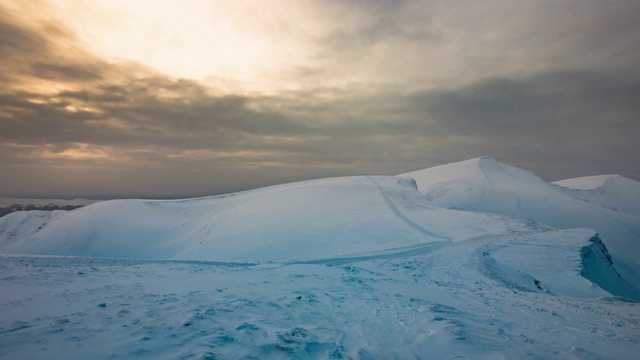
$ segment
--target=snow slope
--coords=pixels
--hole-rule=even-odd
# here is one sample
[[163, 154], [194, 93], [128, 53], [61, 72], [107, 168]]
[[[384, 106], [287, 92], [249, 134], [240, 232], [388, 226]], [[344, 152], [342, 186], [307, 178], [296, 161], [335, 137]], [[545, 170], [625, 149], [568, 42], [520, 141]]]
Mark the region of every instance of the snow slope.
[[609, 180], [621, 176], [617, 175], [594, 175], [596, 176], [591, 176], [575, 178], [560, 180], [552, 183], [560, 186], [572, 189], [581, 190], [594, 190], [603, 187]]
[[344, 177], [299, 182], [213, 197], [166, 201], [134, 200], [105, 201], [68, 212], [15, 212], [0, 219], [0, 301], [0, 357], [13, 358], [239, 358], [349, 358], [353, 359], [504, 358], [609, 358], [634, 359], [640, 350], [639, 289], [638, 263], [640, 223], [630, 200], [634, 182], [609, 177], [593, 190], [578, 190], [551, 184], [528, 172], [486, 157], [395, 176]]
[[[214, 197], [173, 201], [121, 200], [102, 202], [67, 213], [58, 213], [44, 224], [28, 219], [43, 216], [38, 213], [17, 213], [9, 215], [7, 220], [0, 223], [0, 247], [3, 252], [16, 253], [201, 260], [214, 261], [251, 261], [306, 260], [388, 250], [398, 248], [417, 246], [449, 239], [428, 231], [402, 217], [386, 200], [376, 178], [356, 177], [303, 182]], [[388, 187], [402, 189], [402, 185], [394, 181]]]
[[[580, 250], [597, 245], [587, 239], [593, 231], [540, 229], [520, 236], [502, 235], [459, 241], [421, 251], [309, 262], [243, 264], [80, 257], [26, 256], [0, 256], [0, 309], [0, 357], [11, 359], [74, 359], [97, 358], [170, 359], [180, 358], [209, 359], [322, 359], [333, 358], [356, 359], [536, 358], [555, 359], [635, 359], [640, 348], [639, 304], [615, 297], [580, 276]], [[602, 255], [591, 264], [596, 268], [605, 268]]]
[[636, 181], [617, 175], [603, 175], [599, 176], [595, 176], [576, 178], [558, 181], [552, 183], [564, 187], [564, 191], [575, 198], [591, 204], [595, 204], [604, 208], [640, 217], [640, 182]]
[[[628, 280], [634, 282], [640, 289], [640, 275], [638, 271], [640, 255], [640, 218], [637, 214], [638, 182], [619, 177], [607, 178], [601, 190], [582, 191], [572, 190], [548, 183], [530, 172], [501, 163], [490, 157], [483, 157], [400, 175], [416, 182], [419, 191], [428, 199], [431, 206], [436, 206], [471, 211], [495, 213], [514, 218], [527, 218], [554, 228], [579, 227], [595, 229], [608, 247], [620, 270]], [[606, 186], [611, 180], [611, 186]]]
[[[640, 183], [618, 176], [610, 176], [575, 179], [552, 183], [548, 183], [530, 172], [498, 162], [491, 157], [484, 157], [399, 175], [414, 180], [419, 190], [430, 202], [433, 206], [495, 213], [520, 218], [525, 217], [552, 226], [598, 227], [605, 237], [616, 238], [622, 236], [627, 238], [637, 236], [640, 195]], [[558, 185], [570, 186], [579, 183], [591, 185], [602, 183], [595, 190], [572, 190]], [[640, 255], [639, 248], [634, 246], [632, 250], [634, 256]]]
[[381, 252], [427, 245], [431, 243], [465, 239], [483, 234], [496, 234], [530, 230], [525, 222], [485, 214], [462, 212], [428, 206], [424, 198], [412, 186], [394, 177], [351, 177], [315, 180], [214, 197], [171, 201], [127, 200], [106, 201], [69, 212], [56, 212], [51, 216], [38, 212], [13, 213], [0, 222], [0, 251], [10, 253], [195, 260], [239, 262], [259, 261], [310, 260]]

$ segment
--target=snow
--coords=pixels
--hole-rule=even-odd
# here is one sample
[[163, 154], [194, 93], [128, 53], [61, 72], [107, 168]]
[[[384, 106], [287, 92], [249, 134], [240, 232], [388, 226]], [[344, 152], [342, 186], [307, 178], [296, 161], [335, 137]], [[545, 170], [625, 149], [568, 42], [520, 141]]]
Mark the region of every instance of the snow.
[[20, 204], [24, 206], [29, 205], [34, 205], [40, 207], [48, 205], [57, 205], [62, 207], [67, 205], [76, 206], [85, 206], [94, 203], [98, 202], [100, 200], [81, 199], [83, 198], [71, 199], [34, 199], [16, 198], [4, 197], [0, 196], [0, 207], [8, 207], [15, 204]]
[[[6, 231], [0, 235], [3, 252], [16, 253], [198, 260], [219, 261], [267, 261], [302, 260], [353, 255], [362, 252], [377, 252], [429, 243], [443, 240], [438, 234], [431, 234], [413, 223], [411, 227], [388, 203], [374, 178], [356, 177], [350, 178], [327, 179], [266, 188], [237, 194], [189, 200], [166, 201], [129, 200], [105, 201], [67, 213], [48, 222], [46, 226], [21, 239]], [[32, 213], [14, 213], [9, 216], [9, 223], [19, 223], [21, 218], [33, 217]], [[388, 187], [403, 189], [397, 180]]]
[[595, 190], [604, 186], [606, 182], [613, 178], [620, 177], [619, 175], [595, 175], [597, 176], [592, 176], [575, 178], [567, 179], [554, 182], [553, 183], [560, 186], [572, 189], [581, 190]]
[[[515, 218], [524, 218], [531, 219], [540, 224], [556, 228], [574, 227], [595, 229], [606, 244], [621, 274], [635, 289], [640, 289], [640, 183], [620, 177], [611, 177], [597, 190], [588, 191], [568, 189], [545, 181], [530, 172], [501, 163], [490, 157], [483, 157], [405, 174], [399, 176], [415, 180], [418, 189], [429, 201], [429, 205], [461, 210], [493, 213]], [[634, 298], [638, 298], [639, 291], [635, 290]]]
[[614, 211], [621, 212], [638, 217], [640, 217], [640, 182], [617, 175], [605, 175], [601, 176], [597, 176], [577, 178], [554, 182], [553, 184], [564, 187], [564, 191], [574, 198]]
[[418, 359], [433, 358], [542, 358], [635, 359], [640, 350], [638, 262], [640, 223], [629, 198], [635, 197], [633, 180], [610, 177], [594, 190], [577, 190], [548, 183], [528, 172], [486, 157], [400, 175], [319, 179], [218, 196], [179, 200], [127, 200], [105, 201], [68, 212], [15, 212], [0, 219], [0, 357], [12, 359], [137, 358], [145, 359], [284, 358]]

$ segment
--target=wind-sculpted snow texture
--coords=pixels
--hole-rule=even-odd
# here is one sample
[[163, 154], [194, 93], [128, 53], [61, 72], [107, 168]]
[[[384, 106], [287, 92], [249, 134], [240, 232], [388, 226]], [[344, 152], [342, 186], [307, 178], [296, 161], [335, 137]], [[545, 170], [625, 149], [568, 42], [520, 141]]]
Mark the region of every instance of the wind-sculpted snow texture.
[[0, 358], [29, 359], [141, 358], [146, 359], [270, 359], [341, 358], [362, 359], [521, 358], [635, 359], [640, 351], [640, 332], [637, 277], [639, 247], [638, 182], [616, 176], [573, 179], [551, 185], [532, 174], [486, 157], [396, 176], [349, 177], [307, 181], [206, 198], [165, 201], [133, 200], [106, 201], [68, 212], [15, 212], [0, 219], [0, 338]]

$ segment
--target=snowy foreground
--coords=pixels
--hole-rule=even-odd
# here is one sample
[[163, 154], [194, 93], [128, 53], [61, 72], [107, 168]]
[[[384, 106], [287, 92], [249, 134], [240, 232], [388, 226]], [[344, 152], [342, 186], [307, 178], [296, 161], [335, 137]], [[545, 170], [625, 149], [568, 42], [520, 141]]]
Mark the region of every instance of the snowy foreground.
[[640, 348], [640, 183], [618, 176], [600, 176], [547, 183], [530, 173], [485, 157], [396, 176], [349, 177], [300, 182], [215, 197], [169, 201], [122, 200], [101, 202], [69, 212], [17, 212], [0, 218], [0, 348], [0, 358], [23, 359], [145, 358], [150, 359], [269, 359], [292, 358], [408, 359], [475, 358], [637, 359]]

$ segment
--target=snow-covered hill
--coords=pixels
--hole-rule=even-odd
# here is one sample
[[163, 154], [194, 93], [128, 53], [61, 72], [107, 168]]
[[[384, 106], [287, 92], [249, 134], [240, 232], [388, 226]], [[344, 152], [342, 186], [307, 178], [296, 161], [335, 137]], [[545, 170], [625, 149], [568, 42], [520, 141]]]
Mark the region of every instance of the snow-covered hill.
[[[483, 157], [404, 174], [399, 176], [414, 179], [419, 190], [433, 206], [503, 214], [512, 217], [525, 217], [555, 227], [583, 226], [596, 227], [602, 232], [611, 231], [611, 238], [619, 237], [620, 225], [637, 229], [640, 212], [640, 183], [620, 176], [606, 175], [560, 181], [553, 183], [548, 183], [530, 172], [501, 163], [490, 157]], [[623, 224], [609, 225], [613, 221], [622, 221]]]
[[552, 183], [564, 187], [566, 192], [572, 196], [585, 202], [603, 207], [614, 211], [621, 212], [640, 217], [640, 182], [625, 178], [619, 175], [603, 175], [599, 176], [595, 176], [576, 178], [559, 181]]
[[213, 197], [181, 200], [126, 200], [106, 201], [69, 212], [24, 212], [12, 214], [0, 221], [0, 251], [10, 253], [190, 260], [221, 261], [275, 261], [312, 260], [389, 251], [421, 246], [437, 242], [464, 240], [482, 235], [495, 235], [530, 231], [530, 224], [519, 219], [500, 218], [487, 214], [451, 210], [431, 206], [411, 183], [395, 177], [348, 177], [308, 181]]
[[[514, 218], [527, 218], [554, 228], [583, 227], [595, 229], [608, 247], [620, 271], [627, 281], [634, 283], [636, 288], [640, 288], [640, 218], [638, 214], [638, 205], [640, 201], [640, 183], [618, 176], [595, 177], [590, 181], [565, 180], [554, 184], [548, 183], [530, 172], [501, 163], [490, 157], [483, 157], [404, 174], [399, 176], [412, 179], [416, 182], [419, 191], [427, 198], [430, 205], [446, 208], [499, 214]], [[601, 183], [596, 190], [572, 190], [558, 185], [569, 186], [580, 182], [592, 184]]]
[[101, 202], [68, 212], [15, 212], [0, 219], [0, 254], [0, 280], [3, 286], [0, 308], [11, 310], [0, 314], [0, 356], [32, 358], [116, 357], [137, 358], [401, 358], [633, 358], [640, 350], [640, 325], [636, 319], [640, 297], [640, 219], [637, 212], [638, 182], [616, 176], [548, 183], [531, 173], [485, 157], [399, 175], [319, 179], [218, 196], [183, 200], [122, 200]]

